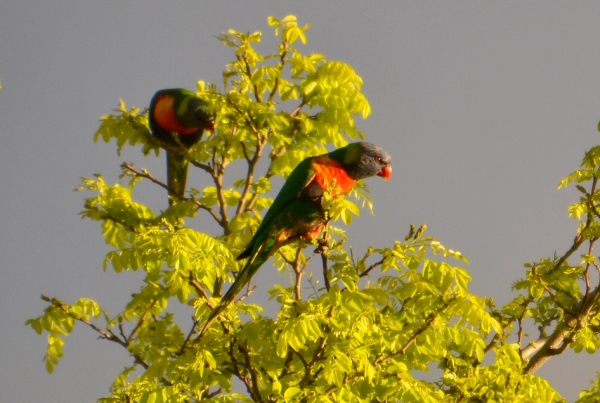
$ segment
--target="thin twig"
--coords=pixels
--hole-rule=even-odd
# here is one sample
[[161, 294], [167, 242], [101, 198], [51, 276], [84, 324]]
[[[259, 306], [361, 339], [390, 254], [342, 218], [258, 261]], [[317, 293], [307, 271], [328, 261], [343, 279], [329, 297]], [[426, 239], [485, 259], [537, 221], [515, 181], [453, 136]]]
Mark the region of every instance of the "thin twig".
[[216, 148], [213, 148], [212, 163], [213, 169], [211, 175], [216, 186], [217, 195], [219, 202], [222, 227], [224, 229], [225, 235], [229, 235], [229, 219], [227, 209], [227, 205], [222, 182], [224, 173], [225, 173], [225, 168], [227, 164], [225, 158], [223, 157], [217, 166], [216, 159]]
[[539, 282], [539, 283], [550, 296], [555, 303], [564, 311], [575, 317], [577, 317], [577, 313], [568, 308], [561, 303], [558, 299], [553, 291], [544, 283], [542, 278], [541, 276], [537, 271], [536, 266], [533, 266], [532, 271], [533, 274], [535, 274]]
[[289, 117], [294, 117], [302, 108], [302, 107], [306, 105], [306, 100], [303, 100], [299, 105], [290, 112]]
[[387, 357], [375, 362], [374, 365], [376, 367], [381, 365], [387, 362], [400, 355], [404, 355], [408, 349], [416, 340], [422, 333], [432, 326], [439, 313], [443, 312], [449, 305], [450, 301], [444, 304], [437, 310], [430, 314], [429, 318], [408, 340], [401, 349], [394, 353], [387, 356]]
[[252, 183], [254, 180], [254, 174], [256, 166], [258, 162], [262, 155], [262, 152], [266, 144], [266, 136], [263, 140], [257, 133], [257, 139], [256, 150], [252, 158], [248, 158], [245, 145], [241, 142], [245, 157], [248, 163], [248, 166], [245, 184], [242, 194], [239, 200], [237, 209], [236, 214], [240, 214], [245, 208], [246, 201], [251, 188]]
[[[243, 60], [245, 67], [245, 72], [249, 81], [250, 81], [253, 74], [251, 70], [251, 67], [249, 61], [248, 62], [247, 52], [244, 52], [241, 57], [241, 60]], [[258, 87], [255, 83], [253, 86], [255, 98], [257, 103], [262, 103], [262, 98], [259, 92]], [[240, 56], [238, 56], [238, 60], [240, 60]]]
[[523, 311], [517, 320], [519, 329], [518, 332], [518, 337], [517, 342], [522, 355], [523, 350], [522, 345], [523, 347], [523, 321], [527, 311], [527, 307], [526, 304], [523, 308]]
[[302, 248], [298, 248], [296, 253], [296, 257], [293, 265], [293, 269], [296, 275], [295, 286], [295, 296], [297, 301], [301, 301], [301, 283], [304, 272], [303, 268], [300, 267], [301, 252]]
[[[586, 266], [585, 273], [585, 278], [586, 290], [582, 301], [583, 305], [587, 299], [591, 289], [591, 284], [589, 274], [590, 269], [592, 266], [589, 262]], [[589, 245], [588, 251], [588, 255], [591, 256], [593, 255], [593, 251], [595, 240], [590, 240]]]
[[255, 367], [252, 364], [249, 351], [248, 351], [247, 347], [245, 348], [238, 344], [238, 350], [244, 355], [245, 361], [246, 370], [250, 373], [251, 381], [251, 392], [253, 396], [253, 399], [258, 401], [263, 402], [259, 387], [258, 375], [257, 375]]
[[[157, 179], [152, 175], [148, 172], [140, 172], [131, 165], [127, 163], [123, 163], [122, 167], [134, 174], [136, 176], [147, 179], [169, 191], [171, 194], [175, 195], [182, 201], [188, 201], [193, 203], [199, 208], [208, 212], [222, 228], [224, 225], [221, 218], [209, 207], [205, 205], [193, 197], [185, 197], [182, 195], [178, 195], [166, 184]], [[133, 228], [128, 226], [133, 232], [140, 233]], [[122, 225], [127, 225], [120, 222], [118, 222]]]
[[[110, 330], [103, 330], [88, 320], [75, 315], [71, 312], [68, 305], [63, 303], [56, 298], [52, 298], [42, 295], [41, 299], [51, 304], [64, 312], [70, 317], [88, 326], [102, 336], [99, 337], [116, 343], [128, 350], [127, 342], [121, 339]], [[140, 365], [145, 369], [149, 369], [149, 365], [139, 356], [130, 352], [136, 363]], [[160, 378], [162, 383], [168, 386], [172, 386], [171, 382], [164, 378]]]
[[63, 303], [56, 298], [52, 298], [42, 295], [41, 298], [43, 300], [50, 303], [64, 312], [69, 316], [74, 319], [85, 324], [101, 335], [101, 338], [117, 343], [126, 348], [128, 347], [126, 341], [122, 340], [117, 336], [113, 333], [108, 330], [104, 330], [100, 328], [87, 319], [82, 318], [73, 314], [70, 310], [68, 305]]
[[139, 330], [145, 321], [149, 314], [151, 309], [153, 308], [157, 300], [153, 300], [146, 309], [144, 313], [132, 331], [127, 339], [126, 338], [127, 345], [129, 345], [131, 340]]
[[[571, 247], [557, 262], [554, 266], [552, 270], [556, 270], [577, 250], [578, 250], [585, 240], [583, 233], [589, 228], [592, 223], [593, 219], [592, 220], [593, 214], [587, 214], [586, 222], [580, 232], [575, 238]], [[591, 194], [594, 195], [597, 183], [597, 178], [593, 178], [592, 185]]]
[[383, 263], [385, 258], [382, 258], [382, 259], [372, 264], [364, 271], [358, 276], [361, 278], [368, 275], [372, 270], [379, 266]]
[[321, 256], [322, 266], [322, 270], [324, 281], [324, 285], [328, 293], [330, 290], [330, 283], [328, 275], [329, 270], [328, 265], [328, 257], [324, 250], [328, 247], [328, 237], [329, 221], [327, 221], [324, 226], [323, 236], [322, 236], [319, 247], [318, 252]]
[[272, 102], [276, 93], [279, 88], [280, 78], [281, 74], [282, 74], [285, 63], [285, 56], [287, 55], [288, 49], [288, 42], [284, 41], [282, 42], [283, 50], [280, 54], [280, 63], [278, 63], [279, 71], [279, 76], [275, 78], [275, 83], [271, 92], [268, 98], [268, 102]]
[[215, 306], [211, 300], [210, 297], [205, 289], [190, 275], [190, 283], [197, 291], [197, 292], [205, 298], [207, 304], [211, 310], [214, 309]]
[[194, 160], [189, 160], [190, 163], [196, 167], [210, 174], [211, 172], [211, 168], [209, 165], [205, 164], [203, 164]]
[[[323, 356], [331, 329], [326, 323], [323, 327], [323, 331], [324, 335], [320, 339], [319, 344], [313, 353], [311, 361], [305, 366], [305, 373], [302, 380], [300, 381], [299, 385], [301, 389], [305, 387], [310, 381], [310, 374], [314, 366], [320, 361], [324, 359]], [[327, 319], [331, 319], [335, 311], [335, 307], [331, 306], [327, 315]]]

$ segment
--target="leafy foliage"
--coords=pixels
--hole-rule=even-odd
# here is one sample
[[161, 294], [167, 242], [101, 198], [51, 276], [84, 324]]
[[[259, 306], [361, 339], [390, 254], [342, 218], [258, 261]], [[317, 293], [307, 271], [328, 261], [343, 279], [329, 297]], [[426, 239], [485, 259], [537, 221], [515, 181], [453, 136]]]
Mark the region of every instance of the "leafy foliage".
[[[492, 300], [468, 293], [469, 274], [462, 266], [467, 259], [426, 234], [426, 227], [411, 227], [405, 239], [380, 248], [370, 247], [362, 257], [348, 253], [346, 233], [337, 224], [349, 225], [365, 205], [372, 209], [372, 199], [364, 182], [357, 184], [350, 197], [328, 200], [330, 224], [317, 248], [304, 244], [286, 246], [274, 257], [274, 265], [293, 274], [291, 285], [274, 284], [268, 292], [281, 308], [275, 318], [261, 315], [261, 307], [243, 302], [251, 288], [201, 336], [197, 333], [220, 296], [225, 282], [232, 280], [240, 266], [234, 258], [243, 250], [272, 200], [268, 197], [273, 176], [286, 177], [302, 159], [365, 137], [355, 126], [355, 116], [367, 117], [372, 110], [361, 91], [362, 80], [350, 66], [319, 54], [303, 55], [295, 45], [306, 42], [309, 25], [299, 26], [294, 16], [267, 19], [281, 42], [274, 53], [265, 55], [255, 49], [263, 34], [228, 31], [218, 39], [233, 50], [234, 58], [224, 69], [222, 93], [213, 85], [198, 82], [198, 91], [217, 114], [217, 130], [188, 151], [189, 163], [203, 172], [209, 184], [202, 189], [191, 189], [179, 202], [157, 213], [133, 197], [140, 179], [167, 187], [150, 172], [124, 163], [122, 178], [127, 183], [108, 184], [101, 175], [84, 180], [80, 190], [93, 193], [86, 201], [82, 216], [100, 223], [105, 240], [112, 248], [104, 260], [104, 270], [144, 270], [145, 281], [120, 313], [106, 313], [97, 302], [83, 298], [72, 304], [44, 296], [48, 305], [42, 316], [26, 321], [37, 333], [49, 335], [45, 364], [50, 373], [62, 357], [64, 340], [78, 321], [92, 328], [103, 338], [121, 345], [132, 358], [131, 365], [119, 375], [101, 402], [187, 402], [208, 401], [360, 402], [383, 401], [424, 402], [558, 402], [564, 399], [534, 372], [549, 359], [569, 348], [594, 354], [598, 348], [600, 284], [592, 274], [600, 272], [592, 247], [600, 234], [597, 182], [600, 171], [600, 145], [588, 151], [580, 168], [561, 182], [560, 187], [575, 183], [583, 196], [568, 211], [579, 223], [578, 234], [566, 254], [527, 264], [525, 277], [515, 283], [516, 298], [500, 308]], [[104, 115], [94, 140], [115, 141], [119, 153], [125, 145], [140, 147], [144, 155], [162, 152], [148, 131], [147, 111], [126, 107], [123, 100], [115, 114]], [[216, 221], [221, 232], [209, 234], [185, 226], [200, 213]], [[169, 312], [169, 304], [181, 304], [193, 318], [191, 323]], [[580, 402], [597, 401], [598, 383], [581, 395]], [[538, 327], [539, 337], [528, 337], [523, 330], [528, 322]], [[587, 248], [576, 265], [567, 260], [585, 244]], [[434, 382], [427, 373], [434, 368], [440, 379]], [[312, 288], [310, 295], [303, 295], [307, 282]]]

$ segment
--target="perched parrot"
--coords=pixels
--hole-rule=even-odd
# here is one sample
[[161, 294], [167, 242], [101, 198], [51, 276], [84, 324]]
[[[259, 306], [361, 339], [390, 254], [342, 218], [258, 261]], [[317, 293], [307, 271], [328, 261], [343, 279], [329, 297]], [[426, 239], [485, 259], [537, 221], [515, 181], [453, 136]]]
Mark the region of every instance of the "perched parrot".
[[318, 237], [327, 219], [322, 204], [325, 190], [333, 190], [332, 196], [336, 197], [349, 192], [358, 180], [377, 175], [388, 179], [392, 176], [391, 158], [385, 151], [376, 145], [365, 142], [352, 143], [329, 153], [304, 159], [292, 172], [281, 189], [247, 247], [236, 259], [248, 259], [235, 281], [209, 316], [201, 334], [210, 324], [236, 296], [266, 260], [282, 246], [298, 240], [310, 240]]
[[149, 109], [149, 123], [152, 134], [162, 142], [167, 148], [167, 184], [170, 190], [169, 204], [171, 205], [178, 200], [173, 195], [184, 196], [188, 167], [188, 162], [183, 151], [190, 148], [200, 140], [204, 130], [214, 131], [214, 116], [208, 113], [206, 102], [189, 90], [176, 88], [159, 90], [152, 98]]

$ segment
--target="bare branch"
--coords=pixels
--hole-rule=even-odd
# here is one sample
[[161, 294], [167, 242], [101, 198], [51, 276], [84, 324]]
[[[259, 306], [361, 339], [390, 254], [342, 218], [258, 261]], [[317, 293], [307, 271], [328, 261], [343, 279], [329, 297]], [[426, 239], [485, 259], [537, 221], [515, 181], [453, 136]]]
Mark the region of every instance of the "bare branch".
[[216, 186], [218, 200], [219, 200], [221, 219], [220, 223], [222, 228], [223, 228], [226, 236], [229, 232], [229, 219], [227, 209], [227, 205], [222, 182], [225, 170], [227, 164], [225, 158], [223, 157], [220, 163], [217, 166], [216, 159], [216, 148], [213, 149], [212, 164], [213, 168], [211, 174], [211, 175]]
[[[313, 353], [312, 359], [309, 363], [305, 365], [305, 373], [302, 380], [300, 381], [299, 386], [301, 389], [307, 385], [310, 381], [310, 374], [315, 364], [320, 361], [324, 359], [323, 356], [329, 335], [331, 328], [327, 325], [323, 325], [323, 331], [325, 335], [321, 337], [318, 346]], [[331, 319], [335, 310], [335, 306], [331, 306], [327, 315], [327, 319]]]
[[126, 348], [128, 347], [126, 341], [122, 340], [117, 336], [108, 330], [104, 330], [100, 328], [87, 319], [78, 316], [72, 313], [69, 306], [63, 303], [55, 298], [50, 298], [42, 294], [41, 299], [50, 303], [64, 312], [70, 317], [88, 326], [95, 331], [100, 334], [100, 338], [102, 338], [116, 343]]
[[[251, 79], [253, 73], [252, 72], [250, 64], [248, 60], [247, 54], [248, 53], [244, 52], [241, 57], [241, 60], [243, 60], [245, 67], [245, 72], [249, 80]], [[262, 103], [262, 98], [259, 92], [257, 84], [253, 85], [253, 86], [255, 98], [258, 103]], [[240, 56], [238, 56], [238, 60], [240, 60]]]
[[301, 301], [301, 283], [304, 272], [304, 268], [300, 267], [301, 254], [302, 248], [298, 248], [296, 253], [296, 257], [293, 265], [293, 269], [296, 275], [295, 286], [295, 296], [297, 301]]
[[[166, 184], [157, 179], [152, 175], [148, 172], [140, 172], [131, 165], [127, 163], [123, 163], [122, 166], [125, 169], [129, 171], [134, 175], [143, 178], [147, 179], [169, 191], [171, 194], [175, 195], [182, 201], [188, 201], [193, 203], [199, 208], [208, 212], [217, 222], [220, 226], [224, 228], [224, 224], [221, 218], [209, 207], [205, 205], [193, 197], [185, 197], [182, 195], [178, 195]], [[120, 222], [120, 224], [132, 229], [133, 232], [139, 233], [139, 231]]]
[[[95, 331], [100, 334], [100, 338], [108, 340], [116, 343], [128, 350], [128, 343], [124, 340], [121, 339], [110, 330], [104, 330], [100, 328], [87, 319], [77, 316], [71, 312], [69, 305], [63, 303], [55, 298], [50, 298], [42, 294], [41, 299], [50, 303], [64, 312], [70, 317], [88, 326]], [[131, 355], [136, 363], [140, 365], [145, 369], [149, 369], [149, 365], [140, 357], [130, 352]], [[172, 386], [171, 382], [164, 378], [161, 378], [161, 382], [166, 385]]]
[[537, 271], [535, 264], [532, 268], [532, 273], [536, 275], [538, 280], [540, 284], [544, 289], [551, 297], [554, 302], [564, 311], [575, 317], [577, 316], [577, 313], [570, 309], [564, 306], [558, 299], [555, 294], [544, 282], [541, 276]]
[[328, 257], [326, 253], [326, 249], [328, 249], [328, 235], [329, 221], [327, 221], [324, 226], [323, 236], [319, 242], [319, 247], [317, 251], [321, 256], [322, 266], [322, 270], [325, 287], [328, 293], [330, 289], [330, 283], [328, 275]]
[[303, 100], [297, 107], [290, 112], [289, 117], [292, 117], [299, 113], [299, 112], [302, 108], [302, 107], [306, 105], [306, 100]]
[[254, 180], [254, 174], [256, 166], [258, 162], [262, 155], [262, 152], [266, 144], [267, 137], [262, 137], [257, 133], [257, 141], [256, 150], [252, 158], [248, 158], [246, 149], [245, 145], [241, 142], [245, 157], [248, 163], [248, 166], [245, 184], [242, 194], [239, 200], [237, 209], [236, 214], [240, 214], [245, 208], [246, 201], [251, 188], [252, 183]]
[[327, 256], [323, 253], [321, 253], [322, 269], [325, 287], [326, 289], [328, 293], [330, 289], [330, 282], [328, 276], [328, 260]]
[[232, 373], [239, 379], [244, 383], [249, 394], [254, 398], [253, 391], [253, 387], [251, 381], [246, 376], [242, 374], [239, 363], [234, 353], [234, 344], [236, 344], [235, 339], [230, 345], [229, 351], [229, 355], [233, 368]]
[[[280, 63], [278, 63], [278, 64], [280, 75], [282, 74], [285, 63], [285, 56], [287, 55], [288, 49], [288, 43], [284, 41], [282, 43], [283, 51], [281, 51], [280, 56]], [[268, 102], [272, 102], [277, 91], [279, 89], [280, 77], [278, 77], [280, 76], [276, 77], [274, 86], [268, 98]]]
[[252, 393], [254, 400], [259, 402], [263, 402], [263, 400], [260, 392], [259, 385], [258, 375], [255, 368], [252, 364], [249, 351], [248, 351], [247, 347], [243, 347], [238, 344], [238, 348], [240, 352], [244, 355], [245, 361], [246, 370], [249, 371], [252, 382]]
[[132, 232], [140, 235], [140, 231], [136, 228], [132, 226], [120, 219], [114, 217], [109, 214], [103, 212], [100, 216], [102, 219], [114, 222], [114, 223], [118, 224]]
[[215, 307], [209, 296], [207, 291], [202, 287], [198, 281], [193, 278], [191, 274], [190, 275], [190, 284], [195, 288], [198, 293], [204, 297], [207, 303], [207, 304], [211, 310]]
[[210, 174], [212, 171], [211, 167], [209, 165], [200, 163], [200, 162], [193, 160], [190, 159], [189, 162], [194, 166]]
[[149, 305], [140, 319], [137, 324], [132, 331], [127, 339], [126, 338], [127, 345], [129, 345], [131, 340], [139, 330], [147, 318], [149, 314], [151, 309], [153, 308], [156, 303], [156, 299], [149, 304]]
[[382, 259], [370, 265], [365, 271], [358, 275], [361, 278], [368, 275], [372, 270], [379, 266], [381, 266], [385, 258], [382, 258]]
[[[587, 263], [584, 275], [585, 280], [586, 290], [582, 301], [584, 304], [588, 297], [592, 287], [591, 286], [590, 278], [589, 276], [589, 272], [592, 266], [590, 263]], [[594, 244], [596, 240], [590, 240], [589, 245], [588, 251], [588, 255], [593, 255], [593, 252]]]
[[579, 330], [577, 321], [573, 317], [562, 322], [565, 326], [558, 325], [552, 335], [547, 338], [547, 340], [541, 342], [541, 348], [534, 347], [537, 351], [532, 356], [533, 351], [527, 351], [527, 355], [532, 355], [530, 360], [523, 372], [526, 374], [533, 374], [553, 356], [562, 354], [569, 346], [573, 342], [573, 338], [577, 331]]
[[539, 351], [545, 344], [548, 340], [550, 338], [546, 337], [541, 337], [536, 340], [529, 343], [526, 347], [521, 350], [521, 357], [523, 360], [527, 359]]
[[250, 280], [247, 285], [246, 289], [246, 293], [245, 293], [238, 298], [237, 302], [238, 302], [242, 301], [250, 296], [256, 288], [256, 286], [252, 286], [251, 281], [252, 280]]
[[416, 340], [422, 333], [432, 326], [439, 313], [443, 312], [449, 305], [450, 301], [445, 303], [438, 309], [429, 315], [429, 319], [418, 329], [415, 332], [408, 340], [400, 350], [374, 363], [376, 367], [385, 363], [400, 355], [404, 355], [408, 349]]
[[[585, 240], [583, 235], [585, 230], [591, 226], [593, 219], [593, 215], [588, 213], [585, 225], [580, 232], [575, 238], [571, 247], [555, 264], [553, 270], [557, 270], [576, 250], [578, 250]], [[597, 178], [593, 178], [591, 193], [592, 195], [595, 193], [597, 182]], [[595, 206], [591, 203], [593, 210], [595, 210]]]

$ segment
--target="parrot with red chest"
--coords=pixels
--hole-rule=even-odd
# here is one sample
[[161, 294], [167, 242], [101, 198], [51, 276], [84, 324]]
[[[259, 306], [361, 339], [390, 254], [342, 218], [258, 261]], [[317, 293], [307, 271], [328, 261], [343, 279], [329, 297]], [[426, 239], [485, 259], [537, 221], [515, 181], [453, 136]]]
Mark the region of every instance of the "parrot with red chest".
[[391, 158], [385, 151], [376, 145], [365, 142], [352, 143], [329, 153], [304, 159], [292, 172], [269, 209], [246, 249], [238, 256], [238, 260], [248, 258], [246, 263], [227, 292], [210, 314], [201, 332], [202, 335], [210, 324], [236, 296], [258, 270], [280, 247], [299, 240], [308, 240], [317, 238], [326, 222], [326, 215], [322, 205], [324, 193], [329, 189], [331, 196], [336, 197], [348, 193], [359, 180], [376, 175], [388, 179], [392, 176]]
[[167, 183], [169, 190], [169, 205], [173, 204], [184, 195], [189, 162], [185, 157], [185, 152], [198, 142], [205, 130], [212, 132], [214, 128], [214, 116], [208, 112], [207, 103], [196, 94], [186, 89], [175, 88], [159, 90], [152, 98], [149, 109], [149, 123], [152, 134], [164, 145], [167, 151]]

